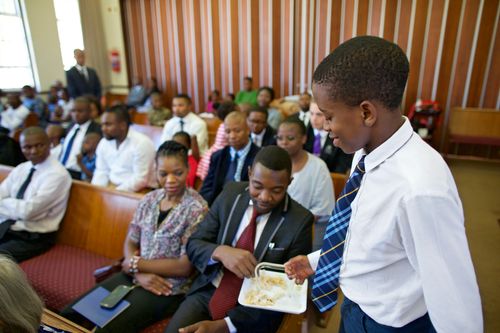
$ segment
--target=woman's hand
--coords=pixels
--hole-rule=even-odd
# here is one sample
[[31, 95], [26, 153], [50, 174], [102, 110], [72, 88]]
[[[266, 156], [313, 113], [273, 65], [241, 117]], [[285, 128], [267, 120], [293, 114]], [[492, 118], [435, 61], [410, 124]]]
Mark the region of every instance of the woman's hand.
[[172, 285], [168, 282], [162, 277], [158, 275], [150, 273], [136, 273], [135, 278], [138, 284], [143, 288], [159, 296], [163, 295], [168, 297], [172, 291]]

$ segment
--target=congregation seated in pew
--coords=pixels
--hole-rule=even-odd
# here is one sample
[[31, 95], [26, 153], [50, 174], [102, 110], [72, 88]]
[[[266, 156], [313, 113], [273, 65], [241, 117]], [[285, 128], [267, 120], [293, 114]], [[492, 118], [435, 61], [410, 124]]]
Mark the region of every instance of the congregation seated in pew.
[[95, 332], [137, 332], [155, 322], [173, 314], [181, 302], [190, 286], [190, 276], [194, 270], [186, 255], [186, 241], [196, 229], [208, 210], [207, 204], [201, 196], [192, 189], [186, 188], [186, 178], [188, 174], [187, 148], [175, 141], [168, 141], [161, 145], [156, 154], [156, 175], [160, 188], [147, 194], [141, 201], [130, 224], [128, 233], [124, 246], [124, 258], [122, 264], [122, 270], [104, 281], [68, 306], [62, 311], [62, 315], [76, 322], [81, 322], [83, 317], [70, 307], [96, 288], [103, 287], [110, 291], [120, 285], [132, 286], [138, 284], [125, 298], [132, 305], [102, 329], [98, 328]]
[[283, 263], [296, 255], [307, 253], [311, 248], [313, 215], [291, 198], [286, 191], [291, 179], [291, 161], [286, 151], [276, 146], [269, 146], [262, 149], [256, 156], [251, 169], [249, 182], [235, 182], [228, 184], [217, 198], [205, 218], [187, 242], [187, 255], [199, 273], [184, 301], [169, 322], [166, 333], [178, 333], [180, 328], [190, 327], [190, 333], [197, 329], [201, 332], [241, 332], [266, 333], [276, 332], [283, 318], [283, 313], [246, 307], [236, 303], [244, 277], [253, 276], [255, 266], [259, 262]]
[[153, 188], [157, 186], [154, 175], [154, 158], [155, 150], [152, 140], [143, 134], [137, 132], [130, 128], [130, 116], [127, 109], [124, 105], [116, 105], [106, 110], [102, 117], [102, 130], [104, 137], [99, 143], [96, 152], [97, 157], [96, 162], [96, 167], [91, 184], [101, 186], [111, 186], [122, 191], [137, 192], [149, 187]]
[[224, 119], [224, 126], [229, 145], [221, 150], [217, 151], [212, 155], [208, 174], [203, 183], [200, 193], [210, 206], [222, 190], [226, 183], [236, 181], [248, 181], [248, 171], [259, 149], [250, 139], [245, 115], [238, 111], [233, 111]]
[[28, 161], [21, 164], [14, 168], [7, 177], [0, 185], [0, 252], [10, 256], [19, 262], [43, 253], [55, 243], [57, 230], [65, 212], [71, 185], [71, 177], [58, 160], [50, 156], [50, 146], [48, 136], [41, 127], [29, 127], [23, 131], [20, 138], [22, 151]]

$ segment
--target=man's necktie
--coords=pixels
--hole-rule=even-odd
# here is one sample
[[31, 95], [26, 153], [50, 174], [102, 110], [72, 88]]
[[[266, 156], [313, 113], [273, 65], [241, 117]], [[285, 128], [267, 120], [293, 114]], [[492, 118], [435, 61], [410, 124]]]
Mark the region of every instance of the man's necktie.
[[184, 132], [184, 124], [185, 124], [183, 119], [181, 118], [179, 122], [180, 124], [181, 133], [182, 132]]
[[65, 150], [62, 158], [61, 161], [62, 164], [65, 165], [69, 157], [75, 139], [80, 129], [78, 126], [75, 131], [71, 137]]
[[229, 166], [228, 170], [227, 171], [224, 183], [230, 182], [231, 181], [235, 181], [235, 177], [239, 158], [238, 153], [235, 153], [235, 155]]
[[[209, 309], [213, 320], [221, 319], [225, 317], [228, 311], [235, 307], [237, 303], [237, 299], [244, 279], [239, 278], [228, 269], [224, 268], [223, 271], [223, 277], [218, 287], [214, 293], [209, 303]], [[248, 225], [240, 236], [236, 244], [235, 248], [243, 249], [253, 253], [256, 230], [256, 222], [258, 215], [257, 210], [253, 208], [251, 219]]]
[[318, 134], [316, 134], [314, 138], [313, 149], [313, 154], [316, 156], [320, 156], [321, 152], [321, 136], [318, 132]]
[[362, 178], [365, 172], [364, 159], [363, 155], [336, 202], [333, 214], [328, 223], [324, 237], [319, 261], [314, 279], [312, 290], [312, 299], [320, 311], [323, 312], [333, 307], [337, 302], [337, 291], [339, 283], [339, 275], [342, 259], [346, 235], [351, 215], [351, 204], [354, 200], [356, 196], [360, 186]]
[[[24, 197], [25, 192], [30, 183], [34, 173], [37, 170], [33, 167], [32, 167], [27, 177], [23, 183], [21, 185], [16, 195], [16, 199], [23, 199]], [[5, 234], [16, 221], [11, 219], [4, 221], [0, 223], [0, 239], [2, 239]]]

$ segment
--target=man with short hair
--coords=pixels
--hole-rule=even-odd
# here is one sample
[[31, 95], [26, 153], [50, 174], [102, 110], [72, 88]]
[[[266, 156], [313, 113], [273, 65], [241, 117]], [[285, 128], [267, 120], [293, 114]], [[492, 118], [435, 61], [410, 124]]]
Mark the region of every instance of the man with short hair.
[[248, 103], [254, 106], [257, 105], [257, 90], [254, 90], [252, 86], [253, 82], [252, 77], [247, 76], [243, 80], [243, 89], [237, 93], [235, 100], [236, 105], [237, 104], [241, 104]]
[[310, 112], [310, 107], [312, 98], [311, 94], [306, 91], [302, 93], [301, 93], [298, 100], [299, 109], [300, 109], [298, 113], [293, 114], [291, 117], [296, 117], [302, 121], [306, 127], [307, 128], [309, 128], [310, 122], [311, 113]]
[[236, 304], [244, 277], [248, 278], [253, 276], [255, 267], [259, 262], [283, 263], [299, 253], [306, 253], [311, 247], [313, 215], [291, 198], [286, 192], [291, 180], [291, 161], [287, 152], [276, 146], [263, 147], [257, 155], [249, 172], [249, 182], [229, 183], [217, 198], [197, 230], [190, 238], [187, 245], [187, 253], [190, 260], [200, 273], [194, 282], [184, 301], [169, 322], [166, 333], [190, 332], [210, 332], [267, 333], [276, 332], [283, 318], [283, 313], [246, 307]]
[[138, 192], [145, 188], [155, 186], [154, 173], [153, 167], [155, 152], [154, 145], [151, 139], [144, 135], [135, 131], [130, 128], [130, 116], [125, 106], [118, 105], [106, 110], [103, 115], [101, 125], [103, 134], [105, 139], [100, 141], [96, 151], [96, 168], [92, 180], [92, 184], [100, 186], [112, 186], [121, 191]]
[[16, 129], [23, 126], [24, 122], [30, 113], [29, 109], [23, 105], [19, 93], [9, 93], [7, 96], [7, 100], [8, 108], [0, 113], [0, 131], [3, 127], [3, 131], [7, 133]]
[[208, 136], [207, 125], [205, 121], [191, 111], [192, 105], [191, 98], [185, 94], [179, 94], [173, 98], [172, 105], [173, 118], [167, 121], [163, 129], [161, 140], [163, 142], [172, 139], [174, 134], [178, 132], [186, 132], [192, 136], [196, 135], [200, 156], [208, 149]]
[[268, 114], [267, 109], [262, 107], [257, 106], [249, 109], [248, 113], [247, 122], [250, 132], [251, 139], [254, 144], [259, 147], [262, 147], [270, 145], [276, 145], [276, 132], [271, 126], [267, 124]]
[[228, 146], [214, 153], [211, 158], [208, 175], [204, 180], [200, 193], [210, 206], [226, 183], [234, 181], [248, 181], [248, 169], [259, 149], [256, 145], [253, 144], [249, 137], [249, 129], [247, 125], [245, 115], [238, 111], [233, 111], [224, 119], [224, 126], [228, 141]]
[[74, 49], [74, 56], [77, 64], [66, 72], [67, 86], [71, 98], [76, 98], [87, 94], [95, 96], [99, 101], [101, 97], [101, 84], [98, 76], [95, 70], [85, 65], [85, 52], [80, 49]]
[[45, 128], [47, 124], [48, 120], [48, 111], [46, 103], [42, 99], [36, 95], [36, 91], [33, 86], [25, 85], [22, 89], [23, 100], [22, 101], [24, 106], [25, 106], [31, 111], [29, 112], [33, 112], [38, 115], [39, 121], [39, 126]]
[[77, 97], [74, 101], [71, 111], [71, 115], [73, 122], [73, 124], [66, 135], [59, 158], [61, 162], [68, 170], [73, 178], [79, 180], [81, 179], [81, 170], [76, 157], [80, 154], [84, 137], [90, 133], [97, 133], [101, 135], [101, 130], [100, 125], [95, 122], [91, 119], [91, 108], [89, 99], [85, 97]]
[[65, 212], [71, 185], [71, 177], [61, 164], [54, 158], [50, 156], [50, 145], [48, 137], [41, 127], [29, 127], [22, 132], [20, 139], [22, 151], [28, 161], [21, 164], [14, 168], [7, 177], [0, 185], [0, 253], [9, 255], [19, 262], [40, 254], [47, 250], [55, 243], [57, 230]]

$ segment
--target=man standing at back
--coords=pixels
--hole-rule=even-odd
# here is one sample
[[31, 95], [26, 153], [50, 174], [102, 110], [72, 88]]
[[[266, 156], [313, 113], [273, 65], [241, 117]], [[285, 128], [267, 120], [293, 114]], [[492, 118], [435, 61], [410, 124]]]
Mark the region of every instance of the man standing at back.
[[95, 96], [99, 101], [101, 97], [101, 84], [98, 76], [95, 70], [85, 65], [85, 54], [83, 50], [79, 49], [74, 49], [74, 56], [77, 63], [70, 69], [66, 73], [67, 85], [70, 97], [72, 98], [76, 98], [80, 96], [89, 94]]
[[125, 106], [118, 105], [106, 110], [102, 117], [102, 131], [105, 139], [101, 140], [96, 151], [96, 168], [92, 180], [92, 184], [100, 186], [110, 186], [122, 191], [137, 192], [147, 187], [155, 187], [155, 177], [153, 167], [155, 152], [154, 145], [150, 138], [142, 134], [135, 131], [130, 128], [130, 116]]
[[71, 185], [71, 178], [68, 173], [56, 159], [50, 156], [50, 146], [48, 137], [43, 129], [39, 127], [29, 127], [22, 132], [20, 139], [22, 151], [28, 161], [17, 166], [0, 185], [0, 253], [9, 255], [19, 262], [40, 254], [47, 250], [55, 243], [57, 230], [64, 215]]

